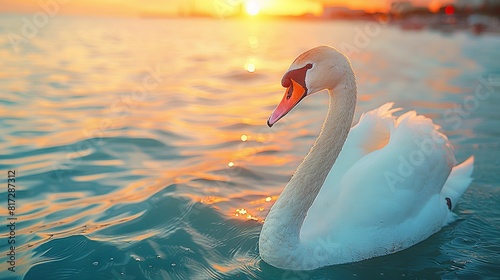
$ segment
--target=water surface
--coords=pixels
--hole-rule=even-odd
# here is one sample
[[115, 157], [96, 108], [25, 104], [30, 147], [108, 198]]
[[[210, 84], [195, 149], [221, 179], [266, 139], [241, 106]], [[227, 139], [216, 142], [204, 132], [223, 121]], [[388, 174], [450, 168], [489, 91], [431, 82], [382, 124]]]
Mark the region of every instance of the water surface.
[[[0, 24], [0, 165], [6, 179], [8, 170], [16, 169], [16, 273], [7, 272], [7, 229], [2, 225], [0, 279], [383, 279], [391, 278], [448, 279], [492, 278], [500, 273], [500, 187], [499, 183], [500, 133], [500, 37], [491, 35], [477, 37], [467, 33], [444, 34], [432, 31], [404, 32], [393, 26], [362, 22], [335, 22], [253, 21], [222, 19], [132, 19], [55, 17], [30, 38], [13, 47], [9, 36], [22, 33], [22, 15], [3, 16]], [[293, 272], [272, 268], [259, 258], [257, 244], [262, 221], [289, 178], [316, 138], [327, 109], [327, 94], [318, 94], [303, 101], [300, 106], [270, 130], [265, 121], [283, 95], [280, 78], [294, 58], [303, 51], [323, 43], [348, 51], [357, 77], [359, 94], [356, 117], [391, 100], [399, 107], [413, 109], [434, 119], [454, 144], [457, 159], [461, 161], [474, 154], [476, 161], [473, 183], [456, 208], [460, 219], [423, 242], [402, 252], [357, 263], [330, 267], [308, 272]], [[487, 97], [478, 100], [477, 91]], [[2, 224], [7, 224], [5, 210]]]

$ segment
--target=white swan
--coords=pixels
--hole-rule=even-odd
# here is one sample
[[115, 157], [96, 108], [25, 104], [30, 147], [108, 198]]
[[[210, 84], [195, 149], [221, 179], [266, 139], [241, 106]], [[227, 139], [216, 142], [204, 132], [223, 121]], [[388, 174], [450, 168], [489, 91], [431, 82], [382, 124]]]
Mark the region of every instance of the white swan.
[[332, 47], [320, 46], [304, 53], [295, 59], [282, 80], [282, 85], [287, 88], [283, 98], [268, 120], [268, 126], [272, 125], [285, 115], [305, 97], [321, 90], [329, 89], [329, 110], [320, 134], [310, 151], [298, 168], [267, 216], [260, 235], [259, 244], [260, 257], [267, 263], [279, 268], [295, 270], [307, 270], [325, 266], [358, 261], [403, 250], [429, 237], [456, 217], [451, 211], [472, 180], [473, 156], [456, 166], [451, 144], [431, 120], [412, 111], [395, 118], [392, 113], [398, 110], [389, 103], [362, 115], [358, 124], [351, 128], [355, 108], [357, 91], [355, 77], [348, 59]]

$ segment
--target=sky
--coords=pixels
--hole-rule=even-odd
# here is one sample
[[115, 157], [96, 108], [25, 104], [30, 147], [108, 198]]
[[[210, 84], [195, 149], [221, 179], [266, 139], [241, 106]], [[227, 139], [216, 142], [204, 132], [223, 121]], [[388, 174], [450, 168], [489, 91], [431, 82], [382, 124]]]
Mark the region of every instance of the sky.
[[[364, 9], [372, 11], [381, 11], [387, 8], [392, 0], [372, 0], [368, 1], [362, 0], [15, 0], [0, 0], [0, 12], [29, 13], [34, 13], [38, 11], [54, 11], [58, 13], [65, 14], [104, 15], [119, 15], [132, 16], [148, 14], [161, 15], [185, 15], [193, 12], [204, 14], [210, 14], [215, 16], [223, 14], [229, 14], [242, 7], [254, 6], [257, 13], [275, 15], [296, 15], [308, 13], [321, 14], [323, 5], [345, 6], [354, 9]], [[426, 6], [430, 3], [443, 2], [447, 0], [414, 0], [417, 4]]]

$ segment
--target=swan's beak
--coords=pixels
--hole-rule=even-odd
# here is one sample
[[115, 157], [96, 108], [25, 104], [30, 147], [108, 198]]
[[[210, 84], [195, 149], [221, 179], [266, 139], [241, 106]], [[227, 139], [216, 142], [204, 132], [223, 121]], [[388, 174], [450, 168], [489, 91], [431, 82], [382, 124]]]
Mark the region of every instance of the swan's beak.
[[291, 85], [287, 88], [285, 93], [281, 101], [269, 118], [267, 122], [268, 126], [271, 127], [280, 119], [283, 117], [295, 107], [307, 94], [307, 89], [295, 81], [296, 80], [291, 79]]

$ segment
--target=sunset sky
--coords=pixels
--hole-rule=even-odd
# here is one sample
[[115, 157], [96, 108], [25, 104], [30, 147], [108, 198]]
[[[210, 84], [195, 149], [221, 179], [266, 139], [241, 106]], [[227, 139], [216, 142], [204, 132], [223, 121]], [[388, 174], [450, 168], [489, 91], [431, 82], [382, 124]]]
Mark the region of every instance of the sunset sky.
[[[183, 15], [191, 13], [195, 13], [210, 14], [215, 16], [222, 14], [229, 14], [240, 7], [245, 6], [249, 9], [253, 9], [255, 13], [275, 15], [295, 15], [307, 13], [321, 14], [323, 5], [345, 6], [354, 9], [366, 9], [372, 11], [377, 11], [385, 10], [392, 1], [388, 0], [374, 0], [370, 1], [358, 0], [146, 0], [34, 0], [0, 0], [0, 12], [28, 13], [32, 13], [43, 10], [44, 3], [50, 9], [62, 14], [107, 15], [132, 15], [150, 14]], [[451, 1], [441, 0], [416, 0], [415, 3], [426, 6], [432, 3], [445, 3]]]

